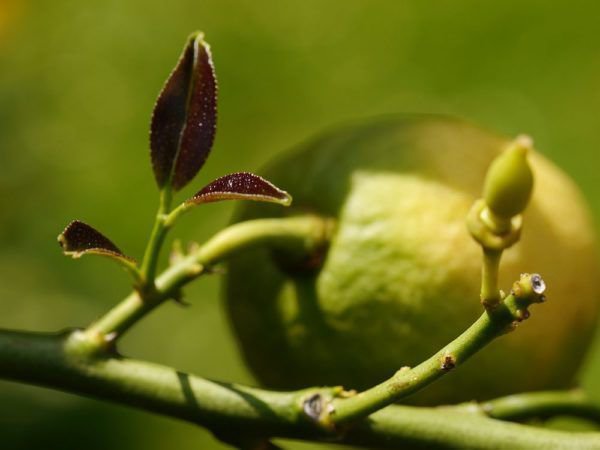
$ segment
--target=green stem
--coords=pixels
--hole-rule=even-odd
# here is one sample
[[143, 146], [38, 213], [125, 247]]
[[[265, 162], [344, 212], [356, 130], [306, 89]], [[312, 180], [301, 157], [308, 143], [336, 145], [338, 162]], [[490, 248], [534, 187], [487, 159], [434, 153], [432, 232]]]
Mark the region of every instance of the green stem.
[[452, 412], [442, 409], [401, 406], [390, 406], [361, 421], [345, 435], [345, 441], [353, 444], [379, 448], [421, 450], [450, 449], [491, 450], [530, 450], [534, 449], [555, 450], [600, 450], [600, 432], [564, 432], [500, 421], [483, 417]]
[[238, 223], [222, 230], [193, 252], [170, 267], [156, 279], [154, 291], [142, 299], [139, 293], [133, 292], [105, 315], [92, 324], [86, 331], [89, 337], [101, 343], [105, 337], [111, 342], [121, 336], [134, 324], [167, 299], [177, 297], [181, 287], [198, 277], [209, 268], [230, 256], [248, 247], [263, 246], [278, 248], [283, 247], [292, 252], [309, 253], [329, 240], [333, 221], [311, 215], [276, 219], [260, 219]]
[[591, 403], [589, 399], [582, 390], [577, 389], [569, 391], [546, 391], [516, 394], [496, 399], [480, 404], [480, 409], [489, 417], [502, 420], [515, 421], [522, 421], [536, 418], [541, 419], [546, 419], [557, 416], [570, 416], [585, 419], [600, 424], [600, 407]]
[[496, 420], [466, 412], [454, 411], [449, 408], [422, 408], [403, 406], [390, 406], [336, 433], [325, 431], [307, 418], [303, 411], [304, 401], [318, 393], [331, 393], [331, 388], [317, 388], [294, 392], [273, 392], [232, 384], [214, 382], [164, 366], [120, 357], [86, 359], [70, 352], [68, 342], [69, 334], [53, 335], [0, 331], [0, 378], [44, 386], [137, 408], [207, 427], [218, 435], [235, 432], [241, 435], [300, 439], [383, 448], [440, 449], [468, 448], [477, 450], [562, 449], [600, 449], [600, 433], [575, 433], [549, 430]]
[[144, 277], [141, 271], [135, 262], [125, 258], [111, 258], [115, 260], [120, 263], [123, 268], [130, 274], [133, 279], [136, 286], [141, 286], [144, 282]]
[[482, 267], [481, 290], [480, 297], [483, 304], [487, 307], [493, 307], [497, 305], [501, 299], [498, 285], [499, 267], [502, 254], [502, 250], [496, 250], [483, 247], [483, 262]]
[[166, 224], [166, 218], [170, 208], [172, 197], [172, 193], [170, 187], [164, 187], [160, 192], [160, 197], [159, 206], [151, 233], [144, 255], [141, 267], [141, 272], [146, 285], [144, 287], [151, 291], [154, 284], [156, 270], [161, 248], [169, 228]]
[[192, 209], [190, 205], [188, 203], [184, 202], [179, 205], [175, 208], [166, 216], [165, 220], [165, 224], [169, 227], [173, 225], [180, 216], [191, 209]]
[[541, 301], [542, 292], [534, 293], [531, 289], [531, 275], [523, 275], [520, 281], [516, 283], [512, 293], [506, 297], [502, 303], [492, 310], [486, 310], [475, 323], [454, 340], [432, 356], [412, 369], [408, 368], [401, 369], [389, 379], [369, 389], [349, 398], [341, 400], [333, 400], [334, 412], [328, 419], [337, 424], [345, 423], [365, 417], [417, 391], [436, 380], [462, 363], [497, 337], [507, 332], [515, 321], [524, 320], [527, 316], [524, 312], [531, 303]]

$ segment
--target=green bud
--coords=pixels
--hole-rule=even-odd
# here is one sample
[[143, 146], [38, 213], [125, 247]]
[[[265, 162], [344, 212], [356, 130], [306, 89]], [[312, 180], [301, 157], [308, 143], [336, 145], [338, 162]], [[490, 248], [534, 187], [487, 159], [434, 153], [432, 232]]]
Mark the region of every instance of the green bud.
[[487, 173], [484, 188], [484, 200], [492, 215], [501, 220], [506, 221], [523, 212], [531, 196], [533, 185], [533, 174], [526, 155], [532, 146], [531, 138], [524, 136], [519, 136], [493, 161]]

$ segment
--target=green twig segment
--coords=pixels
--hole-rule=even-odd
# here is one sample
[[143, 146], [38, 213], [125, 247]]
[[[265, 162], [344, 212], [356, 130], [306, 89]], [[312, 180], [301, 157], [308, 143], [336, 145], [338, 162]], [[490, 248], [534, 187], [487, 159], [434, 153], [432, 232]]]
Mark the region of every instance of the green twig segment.
[[92, 341], [101, 342], [106, 341], [112, 343], [143, 317], [163, 302], [171, 298], [178, 298], [181, 287], [206, 272], [206, 269], [222, 261], [229, 256], [249, 247], [262, 246], [277, 248], [285, 248], [292, 252], [300, 252], [309, 253], [329, 240], [333, 225], [332, 220], [310, 215], [304, 215], [277, 219], [261, 219], [237, 223], [221, 231], [187, 256], [182, 258], [156, 278], [153, 290], [143, 293], [133, 292], [105, 315], [92, 324], [85, 332]]
[[548, 450], [571, 449], [587, 450], [600, 449], [600, 432], [582, 433], [553, 431], [496, 420], [480, 415], [443, 408], [422, 408], [403, 406], [390, 406], [340, 431], [327, 431], [307, 419], [303, 407], [306, 399], [315, 395], [330, 395], [333, 388], [315, 388], [293, 392], [273, 392], [231, 384], [210, 381], [160, 365], [114, 356], [90, 359], [82, 358], [80, 354], [72, 352], [67, 344], [69, 333], [54, 335], [0, 331], [0, 378], [49, 387], [137, 408], [190, 422], [210, 429], [217, 435], [233, 430], [246, 436], [290, 438], [383, 448], [440, 449], [467, 448], [477, 450], [514, 450], [540, 448]]
[[498, 286], [498, 277], [501, 258], [504, 250], [515, 244], [519, 240], [522, 227], [522, 218], [520, 215], [513, 218], [509, 221], [510, 227], [502, 233], [497, 233], [492, 221], [486, 213], [489, 211], [484, 201], [480, 199], [474, 203], [467, 217], [467, 226], [472, 236], [479, 244], [483, 250], [481, 288], [480, 297], [482, 303], [487, 309], [492, 309], [500, 303], [502, 295]]
[[419, 390], [442, 376], [462, 363], [497, 337], [511, 330], [515, 322], [524, 320], [530, 316], [527, 309], [530, 305], [544, 300], [543, 293], [545, 286], [539, 275], [524, 274], [519, 281], [514, 284], [512, 292], [498, 305], [493, 309], [486, 310], [474, 324], [458, 337], [431, 357], [412, 369], [406, 368], [401, 369], [393, 376], [380, 384], [346, 399], [334, 400], [330, 420], [337, 424], [345, 423], [365, 417]]
[[593, 404], [581, 389], [566, 391], [546, 391], [516, 394], [489, 401], [479, 405], [481, 410], [491, 418], [510, 421], [524, 421], [532, 419], [546, 419], [558, 416], [570, 416], [588, 420], [600, 425], [600, 407]]
[[496, 306], [501, 300], [501, 295], [498, 286], [499, 269], [501, 257], [503, 252], [500, 250], [487, 249], [483, 248], [482, 268], [481, 287], [480, 298], [484, 306]]
[[169, 229], [169, 227], [166, 222], [166, 217], [169, 212], [172, 199], [172, 192], [170, 186], [164, 186], [160, 192], [160, 197], [159, 206], [149, 240], [146, 248], [141, 266], [141, 272], [144, 280], [144, 284], [140, 290], [150, 292], [153, 290], [157, 265], [162, 245]]

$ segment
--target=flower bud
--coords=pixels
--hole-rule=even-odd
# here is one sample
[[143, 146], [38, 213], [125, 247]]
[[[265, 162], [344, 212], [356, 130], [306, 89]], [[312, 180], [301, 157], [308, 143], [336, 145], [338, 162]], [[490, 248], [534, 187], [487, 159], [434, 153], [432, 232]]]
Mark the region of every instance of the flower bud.
[[523, 212], [531, 196], [533, 185], [533, 174], [526, 155], [532, 146], [531, 138], [524, 136], [519, 136], [493, 161], [487, 173], [484, 188], [484, 199], [486, 204], [493, 216], [501, 220], [506, 221]]

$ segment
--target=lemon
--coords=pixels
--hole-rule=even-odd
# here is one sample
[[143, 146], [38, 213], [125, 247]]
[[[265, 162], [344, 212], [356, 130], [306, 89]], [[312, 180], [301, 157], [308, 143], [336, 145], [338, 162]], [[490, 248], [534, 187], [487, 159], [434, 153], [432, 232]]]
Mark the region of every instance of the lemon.
[[[413, 366], [434, 353], [468, 327], [483, 311], [479, 300], [481, 251], [466, 229], [465, 218], [473, 202], [481, 196], [486, 170], [495, 156], [508, 144], [509, 139], [454, 118], [408, 115], [377, 120], [331, 131], [274, 162], [262, 174], [294, 195], [294, 206], [287, 210], [254, 203], [241, 205], [234, 221], [311, 212], [338, 219], [328, 251], [320, 256], [320, 266], [313, 268], [286, 261], [286, 256], [261, 249], [249, 251], [229, 262], [224, 287], [227, 309], [245, 360], [259, 381], [266, 387], [288, 389], [319, 385], [339, 385], [360, 390], [386, 379], [402, 366]], [[525, 214], [521, 241], [505, 252], [501, 265], [500, 288], [508, 289], [521, 272], [540, 272], [548, 284], [547, 302], [532, 309], [532, 317], [513, 332], [501, 337], [467, 362], [407, 401], [419, 404], [437, 404], [488, 398], [521, 391], [561, 388], [571, 385], [592, 336], [598, 314], [600, 279], [595, 236], [587, 208], [576, 186], [562, 171], [538, 153], [532, 152], [530, 159], [535, 178], [534, 194]]]

